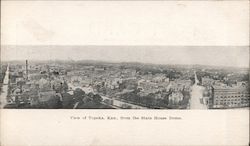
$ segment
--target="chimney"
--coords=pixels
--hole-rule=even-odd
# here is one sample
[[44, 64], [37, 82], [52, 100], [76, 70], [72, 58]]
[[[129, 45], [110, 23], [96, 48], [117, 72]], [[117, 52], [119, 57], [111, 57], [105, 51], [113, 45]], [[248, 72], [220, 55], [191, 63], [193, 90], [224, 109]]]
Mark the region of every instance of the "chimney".
[[28, 60], [26, 60], [26, 74], [27, 78], [26, 78], [28, 81]]

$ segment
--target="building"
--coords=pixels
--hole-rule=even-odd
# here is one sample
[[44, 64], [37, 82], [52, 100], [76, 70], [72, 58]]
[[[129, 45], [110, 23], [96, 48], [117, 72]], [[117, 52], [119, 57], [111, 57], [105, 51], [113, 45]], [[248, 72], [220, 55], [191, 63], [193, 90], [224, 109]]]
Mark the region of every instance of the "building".
[[39, 80], [43, 78], [45, 78], [49, 77], [45, 74], [35, 73], [37, 74], [31, 74], [31, 72], [28, 76], [29, 80], [32, 80], [30, 81], [35, 80]]
[[138, 83], [137, 89], [138, 89], [142, 92], [146, 93], [146, 94], [159, 92], [160, 91], [170, 91], [166, 88], [168, 88], [169, 84], [168, 82], [157, 83], [146, 80], [148, 81], [146, 81], [142, 79], [143, 80], [139, 80]]
[[202, 85], [205, 86], [209, 86], [213, 85], [215, 81], [212, 79], [208, 77], [204, 77], [200, 80], [202, 81]]
[[157, 74], [156, 77], [155, 76], [152, 80], [152, 82], [158, 83], [165, 82], [169, 82], [169, 77], [168, 79], [165, 75], [159, 74]]
[[180, 91], [190, 91], [191, 85], [192, 85], [192, 81], [190, 80], [176, 80], [174, 81], [170, 81], [170, 84], [168, 85], [167, 90]]
[[43, 78], [38, 81], [39, 89], [41, 91], [46, 91], [51, 89], [51, 82], [48, 80]]
[[119, 85], [124, 82], [123, 81], [121, 78], [115, 78], [113, 79], [107, 80], [105, 84], [106, 87], [111, 89], [115, 89], [119, 88]]
[[247, 86], [237, 86], [233, 87], [227, 86], [226, 87], [220, 86], [212, 86], [212, 94], [211, 103], [212, 103], [211, 107], [214, 108], [233, 108], [248, 107], [249, 105], [249, 100], [250, 96], [249, 95], [249, 91]]
[[170, 104], [174, 104], [175, 105], [180, 103], [184, 98], [183, 94], [180, 92], [172, 92], [172, 94], [170, 94], [169, 98], [169, 102]]

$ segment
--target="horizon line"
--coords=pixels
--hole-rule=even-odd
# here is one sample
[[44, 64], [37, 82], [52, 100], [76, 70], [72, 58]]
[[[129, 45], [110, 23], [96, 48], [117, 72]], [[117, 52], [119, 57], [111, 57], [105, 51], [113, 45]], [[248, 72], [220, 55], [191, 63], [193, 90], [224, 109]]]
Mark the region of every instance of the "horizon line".
[[36, 59], [38, 60], [32, 59], [21, 59], [17, 60], [0, 60], [0, 63], [5, 62], [21, 62], [26, 60], [36, 62], [42, 61], [40, 62], [53, 61], [60, 61], [77, 62], [85, 61], [94, 62], [111, 63], [116, 64], [129, 63], [133, 64], [132, 63], [144, 64], [151, 65], [163, 65], [161, 66], [167, 65], [186, 66], [194, 66], [198, 65], [203, 66], [213, 67], [230, 68], [239, 68], [250, 69], [249, 66], [235, 66], [219, 65], [214, 65], [198, 64], [188, 64], [172, 63], [164, 63], [166, 64], [154, 63], [145, 62], [135, 61], [120, 61], [106, 60], [102, 60], [86, 59], [82, 59], [78, 60], [74, 59]]

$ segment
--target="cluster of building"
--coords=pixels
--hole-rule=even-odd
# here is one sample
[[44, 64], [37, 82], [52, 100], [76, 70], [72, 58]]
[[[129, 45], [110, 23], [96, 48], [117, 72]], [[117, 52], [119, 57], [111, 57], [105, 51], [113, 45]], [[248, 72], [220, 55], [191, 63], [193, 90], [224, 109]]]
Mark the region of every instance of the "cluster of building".
[[66, 82], [62, 75], [64, 71], [57, 71], [58, 67], [56, 70], [52, 65], [52, 69], [48, 66], [42, 65], [29, 65], [27, 60], [25, 66], [14, 65], [10, 66], [10, 81], [8, 97], [8, 101], [11, 103], [13, 102], [17, 104], [28, 104], [32, 106], [35, 106], [39, 104], [44, 104], [51, 99], [56, 98], [60, 99], [61, 101], [61, 93], [67, 91], [68, 87]]
[[[8, 96], [9, 102], [25, 102], [34, 105], [45, 103], [50, 99], [57, 98], [61, 100], [62, 96], [61, 94], [66, 92], [72, 95], [74, 90], [78, 87], [87, 93], [97, 93], [112, 98], [118, 99], [125, 94], [136, 91], [136, 94], [141, 97], [148, 97], [153, 94], [153, 98], [156, 100], [168, 100], [168, 105], [178, 105], [188, 97], [189, 98], [192, 87], [194, 81], [190, 79], [193, 75], [191, 70], [183, 70], [186, 74], [181, 77], [176, 78], [172, 78], [163, 73], [154, 73], [148, 72], [140, 74], [137, 69], [128, 67], [122, 67], [118, 65], [102, 65], [98, 64], [94, 65], [73, 65], [69, 63], [59, 64], [54, 63], [54, 64], [47, 65], [43, 63], [37, 64], [35, 63], [29, 65], [27, 60], [25, 65], [16, 64], [10, 66], [10, 83]], [[233, 84], [226, 84], [225, 81], [217, 80], [208, 76], [201, 77], [201, 85], [205, 87], [205, 90], [203, 94], [203, 99], [210, 108], [228, 108], [249, 107], [249, 87], [248, 82], [244, 82], [237, 81]], [[229, 80], [226, 77], [225, 80]]]
[[183, 99], [184, 95], [183, 96], [183, 91], [189, 92], [191, 91], [192, 81], [189, 79], [175, 79], [170, 80], [166, 75], [162, 73], [154, 74], [150, 73], [141, 75], [134, 69], [130, 68], [123, 68], [111, 66], [98, 67], [90, 65], [86, 65], [76, 69], [69, 70], [65, 76], [65, 78], [69, 86], [69, 89], [78, 88], [82, 88], [86, 92], [94, 92], [98, 93], [103, 94], [110, 97], [119, 99], [120, 96], [125, 93], [132, 92], [135, 90], [139, 91], [137, 94], [142, 97], [146, 96], [150, 94], [154, 94], [155, 99], [162, 99], [166, 98], [166, 95], [171, 95], [170, 102], [168, 103], [172, 104], [176, 104], [180, 103]]
[[68, 72], [63, 76], [68, 85], [69, 89], [81, 88], [86, 92], [93, 92], [113, 98], [119, 99], [122, 95], [126, 93], [135, 91], [135, 90], [139, 91], [137, 94], [142, 97], [146, 96], [150, 94], [154, 94], [155, 99], [163, 99], [170, 95], [172, 98], [168, 99], [170, 104], [178, 104], [182, 101], [184, 96], [182, 91], [190, 92], [191, 90], [192, 81], [189, 79], [171, 79], [162, 73], [153, 74], [151, 73], [140, 75], [136, 69], [130, 68], [122, 68], [118, 66], [98, 65], [84, 65], [76, 67], [65, 67], [65, 69]]
[[155, 96], [159, 99], [162, 99], [166, 97], [166, 94], [169, 95], [168, 100], [169, 100], [169, 104], [179, 104], [184, 98], [183, 91], [189, 92], [191, 91], [192, 81], [188, 79], [177, 79], [170, 81], [169, 77], [168, 79], [164, 74], [156, 74], [155, 76], [151, 76], [151, 78], [142, 76], [142, 79], [138, 81], [138, 87], [140, 90], [140, 94], [141, 96], [145, 96], [151, 93], [158, 95], [159, 96]]

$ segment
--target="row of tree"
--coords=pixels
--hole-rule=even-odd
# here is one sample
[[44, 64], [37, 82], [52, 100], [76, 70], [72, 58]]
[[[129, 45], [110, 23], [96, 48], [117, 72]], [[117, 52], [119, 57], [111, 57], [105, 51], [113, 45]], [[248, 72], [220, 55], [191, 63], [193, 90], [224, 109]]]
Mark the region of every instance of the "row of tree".
[[[151, 93], [145, 96], [141, 96], [135, 91], [133, 92], [126, 93], [120, 96], [121, 99], [126, 101], [127, 102], [133, 103], [139, 105], [144, 106], [148, 108], [177, 108], [175, 109], [183, 108], [187, 108], [189, 101], [190, 95], [188, 92], [184, 91], [183, 92], [184, 98], [180, 103], [176, 105], [171, 105], [173, 104], [169, 103], [169, 95], [172, 93], [164, 93], [166, 94], [159, 93]], [[156, 97], [160, 94], [161, 94], [162, 97], [160, 98]]]
[[100, 103], [102, 102], [102, 98], [100, 95], [91, 93], [86, 94], [82, 89], [77, 88], [77, 89], [74, 90], [72, 95], [66, 92], [64, 93], [58, 94], [52, 98], [45, 102], [41, 102], [33, 106], [30, 106], [24, 105], [24, 107], [19, 107], [22, 108], [30, 108], [49, 109], [71, 109], [76, 108], [74, 109], [85, 108], [94, 108], [92, 109], [99, 108], [111, 108]]

